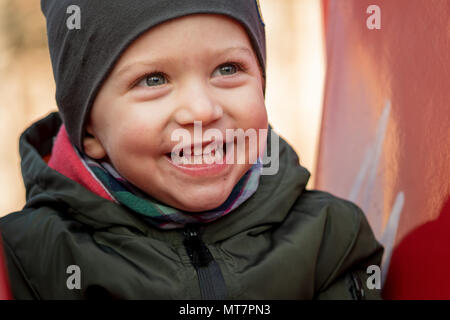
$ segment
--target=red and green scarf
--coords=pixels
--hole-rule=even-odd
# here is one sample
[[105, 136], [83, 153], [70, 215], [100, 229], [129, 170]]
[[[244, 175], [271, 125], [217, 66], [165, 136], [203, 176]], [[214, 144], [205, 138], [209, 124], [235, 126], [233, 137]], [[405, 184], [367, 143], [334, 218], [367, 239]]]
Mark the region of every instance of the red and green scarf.
[[187, 212], [169, 206], [151, 197], [131, 184], [116, 171], [113, 166], [106, 162], [99, 162], [84, 154], [71, 144], [64, 126], [62, 125], [55, 139], [51, 157], [48, 163], [50, 167], [80, 184], [99, 196], [122, 205], [139, 214], [153, 226], [164, 229], [183, 228], [186, 224], [201, 223], [207, 223], [215, 220], [234, 210], [252, 196], [257, 189], [262, 168], [262, 162], [260, 158], [244, 175], [235, 186], [226, 201], [218, 207], [212, 210], [201, 212]]

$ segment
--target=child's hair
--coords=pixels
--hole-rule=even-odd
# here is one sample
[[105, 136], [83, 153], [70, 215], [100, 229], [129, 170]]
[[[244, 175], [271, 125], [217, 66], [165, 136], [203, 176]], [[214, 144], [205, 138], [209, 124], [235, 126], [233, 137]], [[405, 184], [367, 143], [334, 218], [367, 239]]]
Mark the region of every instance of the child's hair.
[[[151, 28], [165, 21], [186, 15], [199, 13], [222, 14], [235, 19], [245, 27], [259, 62], [265, 85], [265, 72], [266, 50], [264, 25], [257, 0], [191, 0], [187, 1], [141, 0], [128, 1], [120, 0], [41, 0], [41, 7], [47, 21], [47, 32], [50, 53], [56, 85], [56, 101], [71, 142], [82, 151], [85, 124], [92, 105], [101, 86], [124, 50], [137, 38]], [[78, 19], [77, 24], [70, 20]]]

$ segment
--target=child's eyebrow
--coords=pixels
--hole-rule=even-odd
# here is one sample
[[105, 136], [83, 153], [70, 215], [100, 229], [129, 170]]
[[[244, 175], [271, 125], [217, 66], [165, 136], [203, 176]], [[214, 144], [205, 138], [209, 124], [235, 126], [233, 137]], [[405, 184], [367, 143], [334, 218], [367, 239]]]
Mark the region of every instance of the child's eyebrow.
[[[136, 67], [143, 66], [148, 66], [166, 64], [172, 64], [177, 60], [173, 57], [169, 57], [165, 56], [157, 59], [152, 60], [148, 60], [133, 62], [120, 68], [115, 74], [116, 77], [120, 77], [121, 75], [125, 74]], [[210, 49], [209, 55], [215, 57], [219, 57], [227, 54], [232, 51], [239, 51], [246, 54], [250, 57], [253, 57], [252, 51], [248, 48], [243, 46], [237, 46], [235, 47], [230, 47], [222, 50], [218, 50]]]

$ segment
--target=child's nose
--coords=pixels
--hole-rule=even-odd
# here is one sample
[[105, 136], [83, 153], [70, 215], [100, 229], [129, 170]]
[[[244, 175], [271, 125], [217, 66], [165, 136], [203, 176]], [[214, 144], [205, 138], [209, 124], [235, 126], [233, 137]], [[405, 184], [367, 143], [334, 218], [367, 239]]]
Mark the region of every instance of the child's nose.
[[196, 121], [201, 121], [203, 126], [205, 126], [219, 119], [223, 116], [223, 109], [219, 102], [211, 97], [207, 89], [202, 86], [197, 86], [194, 89], [192, 85], [190, 90], [186, 90], [185, 94], [181, 94], [179, 106], [176, 111], [174, 116], [177, 123], [181, 126], [192, 124]]

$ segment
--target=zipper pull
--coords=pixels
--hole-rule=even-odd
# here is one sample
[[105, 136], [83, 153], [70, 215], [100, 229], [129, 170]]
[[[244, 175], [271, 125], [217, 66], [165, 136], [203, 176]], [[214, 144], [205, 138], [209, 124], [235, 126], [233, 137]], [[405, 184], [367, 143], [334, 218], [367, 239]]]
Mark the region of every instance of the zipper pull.
[[184, 239], [183, 243], [190, 258], [192, 263], [196, 269], [199, 267], [207, 266], [213, 259], [211, 254], [201, 239], [197, 228], [193, 226], [186, 226], [184, 231], [184, 235], [185, 239]]
[[198, 230], [191, 226], [187, 226], [184, 231], [184, 234], [185, 238], [191, 239], [197, 237], [198, 237]]

